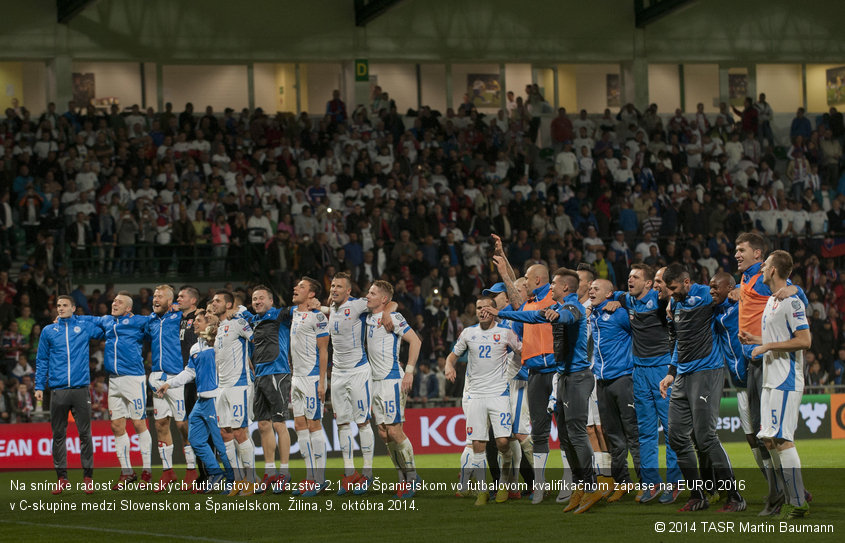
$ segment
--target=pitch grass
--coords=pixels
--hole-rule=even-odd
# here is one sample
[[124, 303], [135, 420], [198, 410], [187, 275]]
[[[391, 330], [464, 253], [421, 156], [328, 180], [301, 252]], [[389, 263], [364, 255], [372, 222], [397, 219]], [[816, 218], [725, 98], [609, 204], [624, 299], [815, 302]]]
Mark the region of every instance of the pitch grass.
[[[845, 529], [845, 441], [811, 440], [798, 442], [806, 485], [814, 493], [810, 518], [792, 524], [833, 524], [834, 534], [739, 534], [739, 522], [761, 522], [757, 514], [762, 507], [765, 484], [745, 443], [725, 443], [737, 476], [747, 484], [743, 494], [749, 503], [748, 511], [738, 514], [719, 514], [712, 510], [696, 513], [677, 513], [687, 493], [683, 493], [675, 505], [635, 504], [632, 493], [616, 504], [599, 503], [587, 515], [564, 514], [552, 495], [540, 505], [534, 506], [525, 499], [475, 508], [473, 498], [456, 499], [454, 491], [422, 492], [412, 501], [414, 509], [387, 511], [396, 502], [390, 494], [370, 494], [364, 497], [338, 497], [333, 494], [294, 501], [316, 503], [321, 511], [289, 511], [290, 494], [232, 498], [213, 496], [209, 502], [223, 505], [247, 501], [282, 504], [284, 511], [227, 511], [215, 513], [205, 510], [208, 496], [193, 496], [180, 491], [165, 495], [145, 491], [129, 492], [99, 491], [90, 497], [75, 489], [57, 498], [44, 491], [17, 491], [12, 488], [12, 480], [30, 483], [55, 480], [52, 471], [0, 473], [0, 541], [87, 542], [100, 539], [111, 541], [329, 541], [343, 543], [355, 541], [424, 541], [437, 543], [449, 541], [557, 541], [583, 536], [586, 541], [663, 541], [753, 539], [773, 538], [789, 541], [840, 541]], [[421, 456], [416, 460], [421, 475], [429, 481], [456, 482], [458, 454]], [[115, 503], [116, 512], [68, 512], [20, 511], [21, 499], [31, 504], [82, 503]], [[120, 511], [121, 500], [143, 503], [189, 503], [200, 511], [176, 512]], [[395, 481], [395, 471], [386, 457], [376, 457], [377, 476], [387, 483]], [[733, 532], [706, 532], [705, 521], [734, 521]], [[686, 522], [683, 533], [655, 533], [656, 522], [664, 522], [668, 531], [672, 522]], [[551, 477], [560, 477], [561, 459], [556, 449], [550, 454], [548, 471]], [[344, 511], [344, 504], [382, 505], [385, 511]], [[340, 478], [342, 465], [338, 458], [329, 460], [329, 478]], [[95, 481], [116, 478], [118, 470], [98, 470]], [[294, 477], [303, 475], [302, 460], [293, 460]], [[82, 480], [79, 470], [71, 474], [72, 483]]]

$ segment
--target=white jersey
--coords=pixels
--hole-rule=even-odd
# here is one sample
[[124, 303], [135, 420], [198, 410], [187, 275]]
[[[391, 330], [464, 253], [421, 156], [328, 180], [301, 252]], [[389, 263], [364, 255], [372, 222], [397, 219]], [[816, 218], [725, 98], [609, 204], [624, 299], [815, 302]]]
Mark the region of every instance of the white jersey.
[[253, 335], [253, 330], [247, 321], [241, 318], [235, 317], [231, 319], [222, 320], [219, 324], [214, 346], [218, 377], [218, 386], [222, 388], [227, 387], [248, 385], [251, 381], [250, 359], [248, 345]]
[[401, 337], [411, 329], [403, 316], [397, 312], [390, 313], [394, 328], [392, 333], [386, 331], [381, 324], [383, 313], [370, 314], [366, 320], [367, 332], [367, 345], [368, 355], [372, 370], [373, 380], [394, 379], [401, 379], [404, 375], [404, 371], [399, 365], [399, 354]]
[[319, 351], [317, 347], [317, 339], [328, 336], [328, 319], [318, 310], [306, 311], [304, 312], [293, 308], [290, 333], [290, 345], [293, 376], [319, 376]]
[[364, 324], [368, 311], [366, 298], [350, 298], [336, 308], [331, 306], [328, 320], [333, 350], [332, 364], [334, 369], [347, 370], [366, 365], [368, 360], [364, 345], [365, 339], [364, 335], [365, 329]]
[[252, 338], [252, 327], [243, 319], [235, 317], [221, 321], [217, 328], [217, 336], [214, 340], [214, 357], [217, 363], [217, 383], [220, 388], [247, 385], [252, 382], [252, 375], [249, 365], [249, 342]]
[[465, 328], [461, 333], [453, 348], [453, 353], [459, 357], [466, 351], [468, 360], [466, 374], [467, 388], [471, 398], [502, 396], [509, 394], [509, 380], [507, 374], [508, 360], [509, 354], [513, 351], [521, 349], [521, 343], [514, 332], [509, 328], [496, 324], [487, 329], [482, 329], [480, 325], [475, 325]]
[[[804, 304], [796, 295], [781, 301], [772, 296], [768, 301], [762, 317], [762, 343], [767, 343], [788, 341], [793, 338], [796, 331], [809, 328]], [[763, 368], [763, 387], [785, 391], [804, 392], [803, 350], [794, 352], [785, 353], [768, 352], [764, 355]]]

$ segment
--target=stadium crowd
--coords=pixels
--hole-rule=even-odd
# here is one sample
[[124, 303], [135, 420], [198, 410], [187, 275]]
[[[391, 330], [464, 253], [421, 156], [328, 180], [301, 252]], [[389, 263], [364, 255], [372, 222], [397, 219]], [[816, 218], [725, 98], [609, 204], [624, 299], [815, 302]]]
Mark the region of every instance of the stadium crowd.
[[[474, 300], [500, 278], [492, 262], [492, 233], [502, 237], [510, 263], [520, 271], [539, 262], [551, 269], [590, 264], [598, 276], [624, 288], [631, 264], [643, 262], [657, 268], [679, 261], [690, 270], [694, 282], [706, 283], [720, 270], [735, 274], [734, 241], [738, 233], [755, 230], [767, 236], [772, 249], [787, 249], [796, 261], [791, 280], [807, 292], [813, 344], [806, 358], [807, 387], [841, 384], [845, 352], [845, 283], [839, 268], [836, 237], [845, 235], [845, 177], [843, 172], [843, 116], [835, 108], [811, 121], [800, 107], [789, 129], [789, 141], [774, 142], [771, 108], [762, 94], [739, 111], [722, 104], [717, 115], [706, 114], [700, 103], [695, 114], [660, 115], [654, 103], [642, 113], [629, 103], [616, 113], [569, 115], [562, 107], [551, 122], [547, 148], [537, 147], [542, 111], [549, 108], [536, 85], [528, 85], [524, 97], [506, 96], [507, 107], [494, 115], [481, 115], [468, 94], [461, 105], [442, 114], [427, 107], [402, 115], [386, 92], [374, 88], [372, 104], [349, 111], [336, 92], [322, 116], [225, 110], [220, 116], [210, 106], [200, 115], [189, 102], [182, 111], [111, 107], [108, 112], [71, 103], [60, 113], [52, 102], [40, 116], [23, 107], [7, 108], [0, 131], [0, 423], [31, 420], [41, 410], [34, 400], [32, 379], [40, 330], [55, 319], [55, 297], [71, 294], [80, 313], [108, 315], [115, 287], [86, 292], [86, 276], [161, 277], [197, 282], [210, 274], [242, 273], [246, 285], [265, 280], [288, 300], [295, 277], [317, 277], [327, 293], [336, 272], [350, 271], [355, 295], [377, 278], [395, 285], [394, 300], [423, 341], [413, 395], [421, 402], [461, 397], [463, 382], [449, 383], [442, 377], [447, 355], [462, 329], [477, 322]], [[107, 412], [103, 376], [90, 385], [95, 416]], [[134, 298], [136, 314], [151, 312], [152, 289], [141, 289]], [[102, 369], [102, 342], [90, 361], [96, 373]], [[264, 269], [256, 269], [250, 256], [262, 254]]]

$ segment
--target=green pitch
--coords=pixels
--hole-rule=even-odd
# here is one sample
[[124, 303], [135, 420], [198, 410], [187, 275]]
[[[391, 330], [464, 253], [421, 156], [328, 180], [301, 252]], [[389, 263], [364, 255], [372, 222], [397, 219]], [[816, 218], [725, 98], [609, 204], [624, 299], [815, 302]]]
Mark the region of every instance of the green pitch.
[[[582, 535], [588, 541], [666, 541], [748, 539], [772, 539], [795, 541], [840, 541], [845, 530], [845, 476], [845, 441], [810, 440], [798, 442], [806, 485], [814, 494], [809, 519], [789, 523], [793, 527], [833, 526], [833, 533], [780, 533], [780, 523], [770, 519], [764, 522], [776, 531], [766, 534], [740, 532], [740, 522], [760, 526], [759, 513], [766, 486], [745, 444], [725, 443], [737, 476], [745, 485], [744, 494], [750, 510], [739, 514], [717, 514], [714, 509], [698, 513], [677, 513], [687, 493], [674, 505], [636, 504], [633, 492], [616, 504], [599, 503], [587, 515], [564, 514], [552, 495], [540, 505], [533, 506], [525, 499], [475, 508], [473, 498], [457, 499], [450, 485], [457, 481], [458, 455], [426, 455], [417, 458], [418, 470], [427, 483], [443, 482], [444, 490], [419, 492], [413, 500], [397, 500], [388, 492], [349, 497], [335, 496], [333, 491], [313, 499], [291, 499], [289, 494], [229, 498], [221, 496], [192, 495], [182, 492], [154, 494], [150, 491], [99, 491], [90, 497], [75, 489], [55, 498], [46, 491], [30, 490], [32, 483], [55, 482], [52, 471], [0, 473], [0, 541], [59, 541], [66, 543], [104, 538], [111, 541], [212, 541], [331, 541], [341, 543], [356, 541], [426, 541], [436, 543], [451, 541], [558, 541]], [[386, 457], [376, 457], [376, 476], [384, 483], [394, 483], [397, 475]], [[560, 476], [561, 461], [557, 450], [552, 451], [549, 461], [550, 478]], [[342, 465], [339, 459], [329, 460], [329, 479], [340, 478]], [[117, 476], [117, 470], [98, 470], [95, 480], [102, 483]], [[295, 478], [303, 474], [302, 460], [291, 462]], [[252, 506], [252, 510], [223, 510], [231, 505]], [[70, 474], [72, 484], [82, 481], [79, 470]], [[77, 510], [53, 512], [50, 508], [74, 506]], [[663, 533], [655, 533], [655, 524], [663, 522]], [[187, 505], [188, 511], [172, 511]]]

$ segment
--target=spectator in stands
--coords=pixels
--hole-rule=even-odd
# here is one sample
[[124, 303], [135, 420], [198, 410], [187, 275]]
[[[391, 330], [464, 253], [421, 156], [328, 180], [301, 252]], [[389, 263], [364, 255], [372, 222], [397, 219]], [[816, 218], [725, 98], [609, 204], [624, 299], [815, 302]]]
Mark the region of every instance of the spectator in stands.
[[21, 353], [18, 358], [17, 362], [10, 372], [11, 376], [15, 378], [21, 383], [26, 376], [34, 379], [35, 370], [29, 363], [27, 356], [23, 353]]
[[15, 422], [16, 401], [15, 400], [6, 388], [6, 380], [0, 375], [0, 424], [7, 424]]

